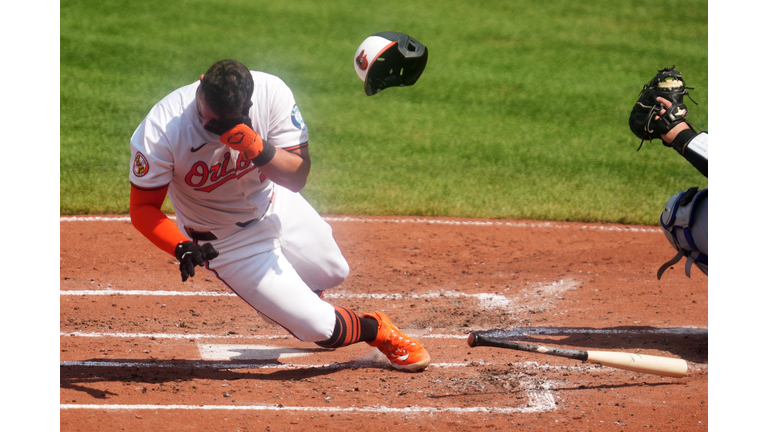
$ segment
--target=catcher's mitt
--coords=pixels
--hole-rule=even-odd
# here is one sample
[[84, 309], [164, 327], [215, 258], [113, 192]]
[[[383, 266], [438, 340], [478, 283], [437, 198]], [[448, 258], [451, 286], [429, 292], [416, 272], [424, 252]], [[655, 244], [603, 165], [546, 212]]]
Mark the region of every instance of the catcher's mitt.
[[[681, 74], [674, 65], [670, 68], [659, 69], [657, 75], [644, 86], [630, 114], [629, 125], [632, 132], [641, 139], [639, 150], [645, 140], [661, 139], [661, 135], [670, 131], [673, 127], [682, 122], [689, 123], [684, 119], [688, 112], [682, 98], [686, 95], [691, 99], [687, 89], [694, 89], [686, 86]], [[657, 96], [669, 100], [672, 104], [663, 116], [659, 114], [664, 107], [660, 102], [656, 101]], [[665, 146], [671, 146], [665, 142]], [[656, 115], [660, 118], [655, 119]]]

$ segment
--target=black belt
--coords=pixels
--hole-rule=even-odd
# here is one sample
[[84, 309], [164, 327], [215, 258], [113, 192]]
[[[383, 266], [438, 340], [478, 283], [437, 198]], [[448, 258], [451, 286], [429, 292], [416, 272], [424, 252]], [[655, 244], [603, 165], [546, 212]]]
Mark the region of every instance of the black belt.
[[236, 225], [242, 228], [246, 227], [247, 226], [253, 222], [258, 220], [258, 218], [257, 218], [244, 222], [237, 222]]
[[[216, 235], [209, 231], [199, 231], [189, 227], [185, 226], [184, 228], [188, 235], [192, 240], [203, 241], [208, 241], [217, 240], [218, 238]], [[253, 222], [259, 220], [256, 218], [245, 222], [237, 222], [236, 225], [242, 228], [246, 227]]]
[[192, 240], [203, 241], [210, 241], [219, 239], [211, 232], [209, 231], [198, 231], [191, 228], [187, 226], [184, 227], [188, 235]]

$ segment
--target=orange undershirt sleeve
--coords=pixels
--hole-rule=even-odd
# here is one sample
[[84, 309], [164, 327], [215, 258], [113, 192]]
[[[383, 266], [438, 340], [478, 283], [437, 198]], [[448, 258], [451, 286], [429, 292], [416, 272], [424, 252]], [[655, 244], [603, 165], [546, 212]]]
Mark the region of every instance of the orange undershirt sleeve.
[[180, 242], [189, 241], [180, 231], [174, 223], [160, 210], [168, 190], [168, 186], [154, 190], [148, 190], [140, 189], [132, 185], [130, 197], [130, 215], [133, 226], [156, 246], [174, 256], [174, 249]]

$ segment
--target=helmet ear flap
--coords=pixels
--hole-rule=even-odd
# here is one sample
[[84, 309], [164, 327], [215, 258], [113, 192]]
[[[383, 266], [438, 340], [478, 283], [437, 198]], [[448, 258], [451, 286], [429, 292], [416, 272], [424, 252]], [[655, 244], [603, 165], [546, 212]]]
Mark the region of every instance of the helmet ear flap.
[[415, 84], [422, 74], [426, 66], [428, 55], [427, 47], [424, 47], [424, 51], [422, 55], [411, 59], [407, 58], [405, 60], [402, 72], [403, 81], [402, 85], [409, 86]]

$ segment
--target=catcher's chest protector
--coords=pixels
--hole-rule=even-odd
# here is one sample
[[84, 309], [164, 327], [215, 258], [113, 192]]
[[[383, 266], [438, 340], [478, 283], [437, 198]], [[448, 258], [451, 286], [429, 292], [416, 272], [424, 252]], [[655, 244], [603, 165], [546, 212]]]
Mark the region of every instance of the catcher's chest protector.
[[657, 272], [657, 278], [660, 279], [665, 270], [679, 261], [683, 256], [687, 257], [685, 268], [686, 275], [690, 278], [690, 269], [694, 263], [704, 274], [708, 274], [708, 189], [699, 190], [696, 186], [685, 191], [681, 191], [670, 198], [660, 218], [661, 224], [667, 238], [678, 252], [672, 259], [662, 265]]

